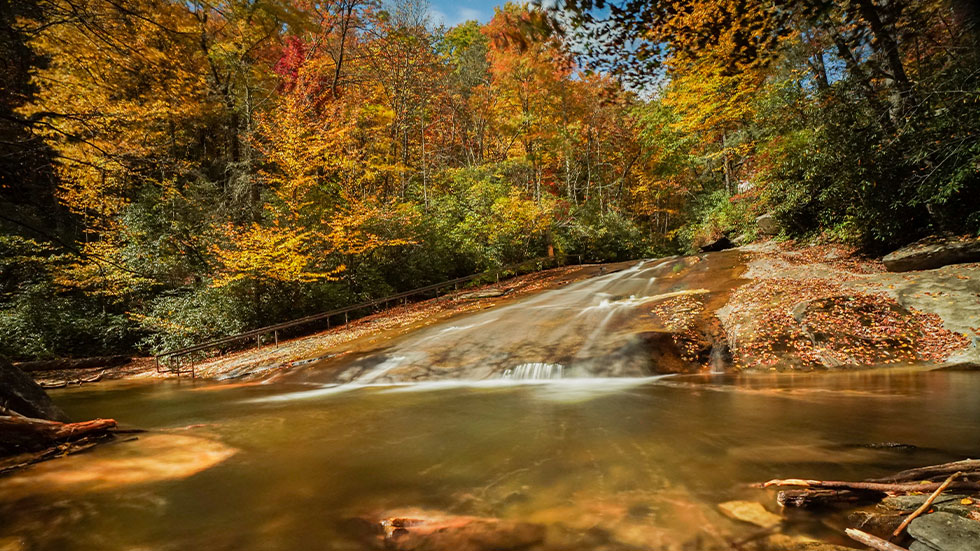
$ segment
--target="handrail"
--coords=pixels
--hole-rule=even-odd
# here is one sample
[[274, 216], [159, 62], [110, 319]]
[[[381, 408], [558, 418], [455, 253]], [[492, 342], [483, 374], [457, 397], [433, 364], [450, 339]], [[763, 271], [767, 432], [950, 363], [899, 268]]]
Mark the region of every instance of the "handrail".
[[[349, 321], [346, 315], [354, 311], [372, 307], [398, 300], [433, 291], [471, 281], [490, 274], [496, 274], [498, 281], [501, 272], [516, 269], [531, 263], [546, 261], [555, 261], [561, 266], [569, 258], [578, 258], [578, 264], [582, 262], [582, 255], [567, 255], [560, 260], [556, 257], [539, 257], [519, 263], [445, 281], [336, 309], [250, 330], [245, 332], [212, 340], [186, 347], [157, 354], [155, 360], [158, 373], [169, 371], [177, 374], [188, 373], [195, 378], [195, 366], [192, 358], [189, 371], [182, 371], [180, 358], [204, 350], [254, 337], [258, 340], [262, 335], [273, 332], [278, 346], [278, 331], [325, 319], [344, 314], [345, 324]], [[161, 362], [162, 358], [177, 359], [176, 366], [161, 370]]]

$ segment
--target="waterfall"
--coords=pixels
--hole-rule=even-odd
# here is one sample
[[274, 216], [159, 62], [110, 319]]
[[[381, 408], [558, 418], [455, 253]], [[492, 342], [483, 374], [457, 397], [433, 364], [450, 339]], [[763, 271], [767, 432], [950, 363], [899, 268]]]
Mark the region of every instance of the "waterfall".
[[521, 364], [503, 372], [503, 378], [515, 380], [540, 380], [559, 379], [563, 377], [564, 366], [560, 364], [538, 362]]

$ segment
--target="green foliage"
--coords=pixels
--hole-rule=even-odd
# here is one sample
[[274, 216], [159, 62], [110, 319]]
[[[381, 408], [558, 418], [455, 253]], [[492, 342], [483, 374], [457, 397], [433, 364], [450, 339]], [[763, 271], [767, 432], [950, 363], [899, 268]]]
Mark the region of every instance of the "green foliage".
[[137, 336], [133, 326], [117, 305], [102, 297], [94, 296], [61, 287], [55, 283], [53, 275], [71, 260], [71, 256], [59, 254], [52, 247], [14, 235], [0, 235], [0, 347], [0, 354], [15, 360], [22, 360], [73, 355], [96, 355], [129, 350]]
[[741, 237], [748, 242], [756, 238], [755, 220], [756, 214], [756, 203], [749, 198], [735, 199], [730, 197], [725, 190], [717, 190], [709, 194], [699, 196], [697, 201], [693, 203], [689, 217], [690, 221], [680, 231], [680, 244], [688, 251], [696, 251], [699, 246], [709, 243], [726, 235], [731, 239]]
[[602, 211], [593, 201], [573, 210], [567, 224], [560, 226], [556, 232], [561, 251], [567, 254], [581, 255], [584, 262], [609, 261], [616, 261], [639, 258], [656, 254], [652, 247], [648, 232], [633, 220], [620, 212], [613, 210]]

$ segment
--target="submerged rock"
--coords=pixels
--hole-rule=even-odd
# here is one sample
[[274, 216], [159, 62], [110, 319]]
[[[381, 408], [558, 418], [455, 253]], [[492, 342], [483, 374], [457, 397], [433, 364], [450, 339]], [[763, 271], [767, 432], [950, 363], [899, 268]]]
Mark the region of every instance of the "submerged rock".
[[210, 468], [232, 457], [238, 450], [215, 441], [191, 436], [164, 434], [141, 435], [137, 440], [103, 445], [92, 451], [34, 465], [29, 469], [0, 479], [0, 500], [10, 502], [34, 496], [104, 491], [133, 485], [186, 478]]
[[29, 376], [19, 369], [13, 366], [4, 358], [0, 357], [0, 405], [19, 414], [27, 417], [64, 422], [69, 421], [68, 416], [54, 404], [42, 388]]
[[802, 536], [782, 534], [773, 534], [761, 540], [759, 544], [753, 547], [755, 549], [759, 551], [853, 551], [853, 549], [816, 540]]
[[719, 508], [725, 515], [737, 520], [753, 524], [763, 528], [769, 528], [780, 524], [783, 521], [781, 517], [766, 510], [763, 505], [757, 502], [743, 501], [731, 501], [719, 504]]
[[383, 531], [385, 548], [403, 551], [432, 551], [443, 550], [466, 551], [516, 550], [526, 549], [544, 541], [545, 527], [538, 524], [472, 516], [458, 516], [414, 511], [401, 515], [392, 516], [379, 521]]
[[919, 542], [938, 551], [976, 551], [980, 546], [980, 522], [963, 518], [949, 513], [937, 512], [919, 517], [912, 521], [908, 528], [908, 533]]
[[946, 265], [973, 262], [980, 262], [980, 238], [966, 237], [929, 237], [897, 250], [885, 256], [882, 260], [888, 270], [894, 272], [935, 269]]

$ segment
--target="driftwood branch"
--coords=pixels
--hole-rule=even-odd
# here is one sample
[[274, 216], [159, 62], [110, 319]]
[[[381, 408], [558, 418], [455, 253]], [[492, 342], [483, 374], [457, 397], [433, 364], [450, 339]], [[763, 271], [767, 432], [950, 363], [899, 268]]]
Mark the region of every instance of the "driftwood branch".
[[959, 472], [965, 475], [970, 474], [980, 474], [980, 460], [970, 459], [960, 461], [906, 470], [886, 477], [871, 479], [868, 482], [887, 482], [885, 483], [920, 481], [945, 478], [954, 473]]
[[[763, 488], [774, 487], [795, 487], [885, 492], [919, 492], [934, 491], [940, 487], [942, 483], [892, 483], [870, 482], [827, 481], [804, 479], [774, 479], [759, 485]], [[976, 491], [980, 491], [980, 482], [959, 481], [951, 483], [949, 487], [953, 489]]]
[[844, 531], [848, 537], [865, 545], [879, 551], [909, 551], [906, 548], [899, 546], [877, 537], [857, 529], [849, 528]]
[[959, 471], [949, 476], [928, 498], [925, 502], [905, 519], [896, 529], [892, 535], [893, 538], [899, 536], [912, 521], [924, 512], [928, 510], [941, 493], [950, 486], [954, 479], [962, 475]]
[[38, 383], [43, 389], [51, 389], [64, 388], [72, 384], [76, 384], [80, 385], [88, 383], [99, 382], [103, 377], [106, 370], [103, 369], [99, 374], [86, 378], [79, 378], [73, 381], [67, 379], [60, 381], [48, 383]]

